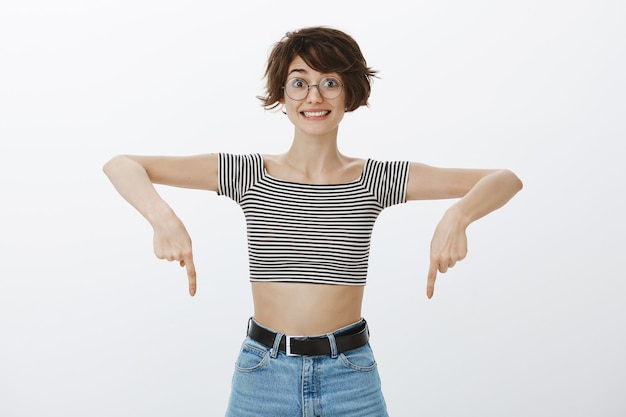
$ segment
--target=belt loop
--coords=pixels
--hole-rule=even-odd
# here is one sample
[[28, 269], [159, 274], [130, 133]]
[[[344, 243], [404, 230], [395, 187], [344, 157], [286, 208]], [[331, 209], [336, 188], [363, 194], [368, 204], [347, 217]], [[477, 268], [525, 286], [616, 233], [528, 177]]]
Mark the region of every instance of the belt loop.
[[270, 352], [270, 356], [273, 358], [276, 358], [279, 352], [280, 344], [281, 341], [284, 335], [285, 334], [277, 332], [276, 334], [274, 342]]
[[248, 336], [250, 332], [251, 325], [252, 323], [253, 317], [250, 317], [247, 323], [246, 337], [247, 336]]
[[337, 348], [335, 337], [333, 333], [331, 333], [327, 334], [331, 352], [330, 353], [331, 358], [335, 359], [338, 357]]

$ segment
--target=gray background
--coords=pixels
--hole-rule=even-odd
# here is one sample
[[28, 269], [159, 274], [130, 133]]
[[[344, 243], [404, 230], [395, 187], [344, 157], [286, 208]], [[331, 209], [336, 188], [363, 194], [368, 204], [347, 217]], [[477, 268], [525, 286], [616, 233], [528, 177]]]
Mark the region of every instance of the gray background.
[[283, 114], [263, 111], [254, 96], [262, 92], [262, 75], [269, 48], [288, 30], [321, 23], [342, 29], [356, 37], [370, 65], [380, 70], [369, 107], [346, 116], [340, 130], [340, 149], [351, 156], [412, 160], [440, 166], [510, 168], [522, 178], [526, 188], [506, 207], [469, 227], [469, 257], [438, 280], [434, 299], [425, 299], [429, 239], [440, 216], [451, 201], [413, 202], [384, 211], [374, 232], [364, 314], [369, 321], [389, 409], [392, 416], [626, 416], [625, 274], [623, 267], [626, 228], [621, 143], [625, 137], [626, 9], [623, 1], [349, 1], [328, 3], [262, 2], [227, 2], [123, 0], [119, 1], [40, 0], [0, 3], [0, 238], [0, 416], [212, 416], [224, 414], [233, 364], [252, 308], [247, 277], [245, 226], [241, 210], [231, 201], [207, 192], [159, 188], [193, 235], [199, 294], [188, 297], [184, 270], [153, 257], [150, 226], [118, 196], [101, 171], [102, 164], [118, 153], [187, 155], [206, 152], [279, 153], [288, 147], [293, 129]]

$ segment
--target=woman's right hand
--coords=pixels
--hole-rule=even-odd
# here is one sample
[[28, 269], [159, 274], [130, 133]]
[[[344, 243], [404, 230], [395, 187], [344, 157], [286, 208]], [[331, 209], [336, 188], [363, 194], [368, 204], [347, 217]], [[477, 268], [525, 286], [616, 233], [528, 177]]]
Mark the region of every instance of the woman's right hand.
[[181, 267], [186, 267], [190, 295], [194, 296], [196, 292], [196, 272], [193, 259], [191, 238], [181, 220], [172, 212], [161, 220], [153, 224], [154, 233], [153, 240], [154, 252], [157, 258], [172, 261], [177, 261]]
[[218, 183], [218, 154], [205, 154], [187, 157], [145, 156], [119, 155], [113, 158], [104, 165], [103, 169], [119, 193], [149, 221], [154, 230], [154, 252], [158, 258], [178, 262], [182, 267], [186, 267], [189, 283], [189, 293], [193, 296], [196, 291], [196, 273], [192, 255], [191, 240], [183, 224], [168, 205], [159, 195], [153, 185], [154, 183], [187, 188], [217, 191]]

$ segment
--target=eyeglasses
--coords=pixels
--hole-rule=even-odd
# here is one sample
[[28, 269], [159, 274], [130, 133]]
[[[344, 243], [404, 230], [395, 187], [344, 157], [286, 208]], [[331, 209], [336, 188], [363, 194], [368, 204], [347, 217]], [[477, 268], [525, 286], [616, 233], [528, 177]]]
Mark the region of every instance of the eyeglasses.
[[304, 100], [307, 96], [311, 87], [317, 87], [320, 95], [325, 99], [333, 99], [337, 97], [341, 94], [344, 84], [335, 78], [331, 77], [325, 77], [317, 84], [309, 85], [306, 81], [300, 78], [293, 78], [287, 81], [286, 85], [283, 88], [288, 97], [296, 101]]

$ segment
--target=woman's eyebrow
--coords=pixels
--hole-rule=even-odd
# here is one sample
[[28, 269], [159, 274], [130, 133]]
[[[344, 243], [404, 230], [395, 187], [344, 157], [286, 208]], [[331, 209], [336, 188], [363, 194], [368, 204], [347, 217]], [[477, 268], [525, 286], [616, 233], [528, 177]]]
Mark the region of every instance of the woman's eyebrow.
[[307, 73], [307, 70], [302, 68], [293, 68], [288, 74], [288, 76], [294, 73], [300, 73], [298, 74]]

